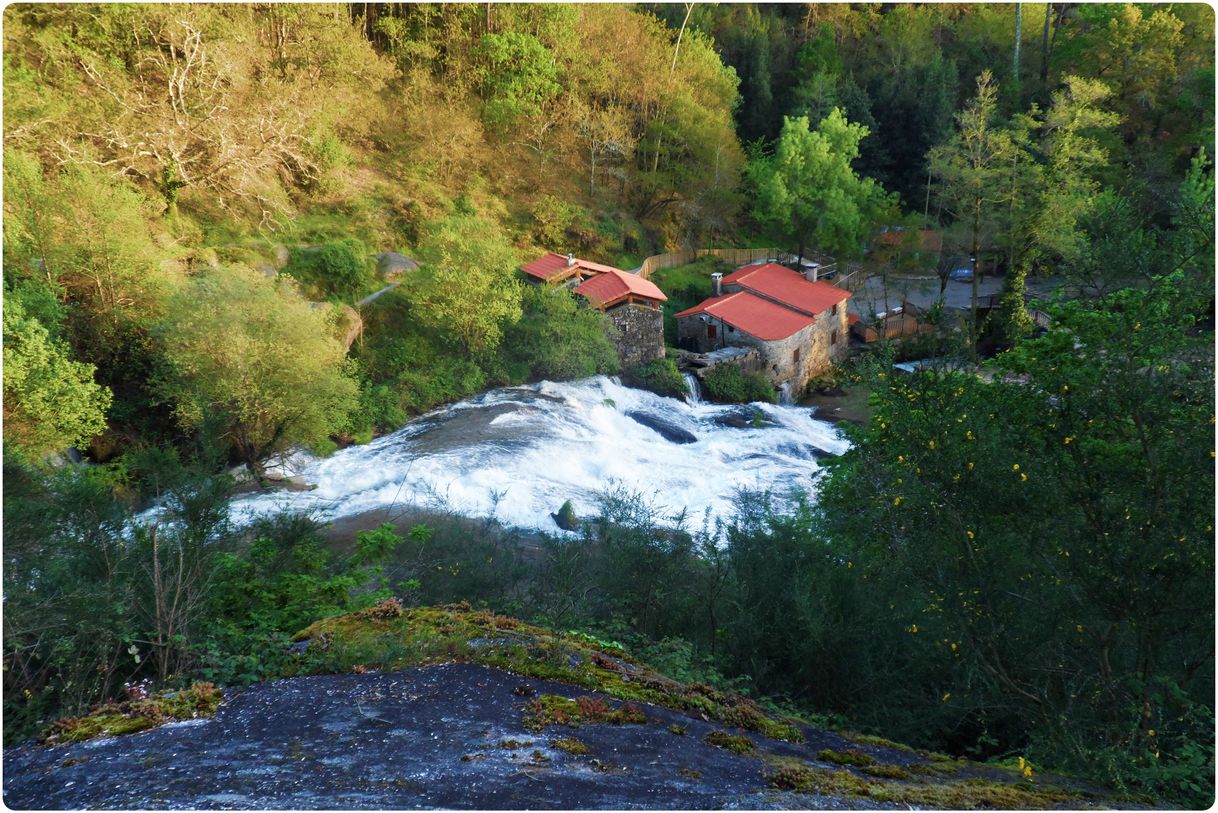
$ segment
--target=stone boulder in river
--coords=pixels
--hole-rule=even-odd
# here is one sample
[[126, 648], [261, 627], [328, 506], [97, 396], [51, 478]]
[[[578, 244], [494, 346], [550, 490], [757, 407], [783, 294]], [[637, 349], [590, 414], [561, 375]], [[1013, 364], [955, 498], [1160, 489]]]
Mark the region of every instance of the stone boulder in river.
[[656, 432], [672, 443], [681, 444], [688, 444], [697, 442], [697, 436], [685, 429], [650, 413], [634, 410], [628, 410], [625, 414], [632, 419]]

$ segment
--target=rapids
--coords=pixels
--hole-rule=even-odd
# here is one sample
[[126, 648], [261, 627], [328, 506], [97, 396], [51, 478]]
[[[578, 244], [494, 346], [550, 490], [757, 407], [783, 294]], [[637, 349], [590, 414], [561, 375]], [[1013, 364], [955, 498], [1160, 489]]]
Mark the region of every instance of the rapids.
[[[622, 386], [616, 379], [598, 377], [571, 382], [500, 388], [423, 415], [397, 431], [360, 446], [349, 447], [321, 460], [297, 452], [287, 463], [287, 472], [315, 486], [312, 491], [256, 493], [235, 498], [231, 507], [234, 521], [245, 522], [257, 514], [284, 508], [310, 511], [323, 520], [399, 505], [440, 508], [471, 516], [492, 516], [511, 526], [558, 531], [550, 517], [569, 498], [581, 518], [597, 514], [596, 494], [614, 484], [640, 493], [670, 517], [685, 509], [696, 526], [705, 513], [729, 516], [737, 489], [813, 490], [818, 456], [843, 453], [849, 445], [831, 424], [813, 418], [810, 409], [766, 404], [731, 406], [685, 402]], [[694, 435], [695, 442], [675, 443], [628, 412], [674, 436]]]

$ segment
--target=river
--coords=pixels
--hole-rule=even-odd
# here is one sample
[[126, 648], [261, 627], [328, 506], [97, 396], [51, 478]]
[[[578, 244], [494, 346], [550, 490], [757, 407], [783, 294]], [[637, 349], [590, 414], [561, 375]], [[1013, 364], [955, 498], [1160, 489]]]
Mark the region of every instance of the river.
[[443, 509], [470, 516], [492, 516], [511, 526], [557, 531], [550, 516], [569, 498], [581, 518], [597, 514], [597, 494], [615, 484], [640, 493], [671, 517], [683, 509], [697, 524], [705, 512], [728, 517], [738, 489], [813, 489], [818, 457], [843, 453], [849, 445], [831, 423], [813, 419], [810, 409], [767, 404], [732, 406], [685, 402], [622, 386], [616, 379], [600, 377], [571, 382], [538, 384], [497, 389], [423, 415], [397, 431], [360, 446], [351, 446], [321, 460], [298, 452], [287, 461], [286, 471], [315, 486], [312, 490], [259, 492], [234, 499], [233, 518], [242, 522], [257, 514], [286, 508], [311, 511], [323, 521], [403, 504]]

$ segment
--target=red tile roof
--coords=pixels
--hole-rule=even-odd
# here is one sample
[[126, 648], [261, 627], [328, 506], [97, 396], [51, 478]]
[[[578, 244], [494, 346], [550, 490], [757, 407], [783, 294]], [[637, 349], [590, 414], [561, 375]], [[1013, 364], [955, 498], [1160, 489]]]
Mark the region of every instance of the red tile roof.
[[659, 301], [667, 301], [667, 298], [655, 284], [637, 275], [611, 268], [584, 281], [574, 289], [575, 293], [585, 296], [595, 307], [611, 303], [631, 294]]
[[814, 319], [804, 314], [762, 298], [746, 291], [741, 291], [706, 300], [695, 307], [676, 314], [676, 318], [707, 313], [738, 329], [755, 337], [767, 341], [785, 339], [813, 323]]
[[[525, 273], [542, 280], [548, 280], [558, 276], [562, 276], [569, 269], [567, 256], [554, 253], [549, 253], [521, 267]], [[574, 258], [574, 268], [587, 272], [598, 273], [619, 270], [611, 266], [592, 262], [578, 258]]]
[[814, 316], [849, 298], [853, 294], [830, 284], [819, 281], [814, 282], [806, 280], [803, 275], [775, 263], [769, 263], [759, 266], [746, 266], [730, 274], [722, 280], [725, 285], [736, 285], [809, 315]]

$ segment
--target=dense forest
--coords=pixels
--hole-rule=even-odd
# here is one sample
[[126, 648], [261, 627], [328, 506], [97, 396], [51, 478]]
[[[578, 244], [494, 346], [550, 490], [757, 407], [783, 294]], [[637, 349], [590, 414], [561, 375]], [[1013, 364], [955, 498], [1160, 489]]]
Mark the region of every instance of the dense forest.
[[[998, 760], [1018, 756], [1152, 798], [1205, 807], [1214, 795], [1214, 14], [1204, 4], [257, 4], [8, 6], [3, 14], [4, 739], [28, 736], [141, 680], [246, 683], [279, 675], [290, 635], [317, 618], [393, 595], [419, 602], [467, 601], [619, 639], [667, 669], [927, 747]], [[225, 510], [241, 465], [258, 481], [272, 456], [303, 446], [319, 456], [397, 428], [422, 411], [496, 386], [613, 373], [674, 388], [675, 367], [622, 371], [603, 315], [520, 283], [518, 265], [550, 250], [631, 268], [653, 252], [712, 246], [818, 248], [871, 273], [866, 246], [887, 225], [940, 230], [946, 254], [970, 257], [1005, 284], [995, 317], [930, 337], [950, 368], [898, 378], [889, 346], [834, 374], [870, 387], [872, 416], [809, 494], [743, 493], [736, 516], [672, 524], [638, 494], [605, 493], [602, 522], [577, 541], [544, 540], [540, 560], [512, 554], [516, 531], [452, 519], [360, 533], [352, 549], [331, 550], [313, 518], [285, 515], [236, 529]], [[1023, 304], [1028, 278], [1062, 281], [1049, 330], [1035, 331]], [[417, 258], [420, 270], [387, 276], [375, 256], [389, 251]], [[133, 517], [156, 500], [173, 522], [139, 523]]]

